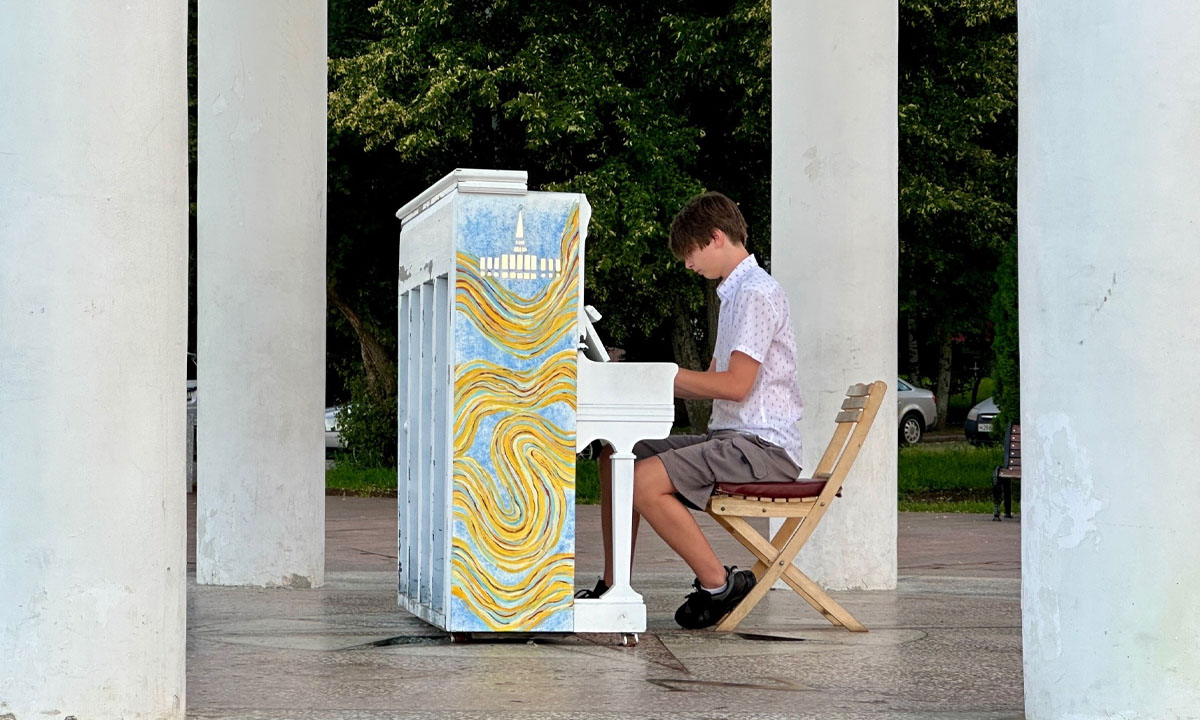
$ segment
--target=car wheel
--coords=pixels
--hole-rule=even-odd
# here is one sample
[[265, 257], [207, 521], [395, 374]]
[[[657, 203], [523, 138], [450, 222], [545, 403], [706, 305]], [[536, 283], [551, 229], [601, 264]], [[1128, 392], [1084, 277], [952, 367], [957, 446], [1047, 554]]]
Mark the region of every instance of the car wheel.
[[910, 445], [916, 445], [920, 440], [924, 432], [923, 422], [917, 413], [909, 413], [901, 420], [900, 427], [900, 441], [905, 444]]

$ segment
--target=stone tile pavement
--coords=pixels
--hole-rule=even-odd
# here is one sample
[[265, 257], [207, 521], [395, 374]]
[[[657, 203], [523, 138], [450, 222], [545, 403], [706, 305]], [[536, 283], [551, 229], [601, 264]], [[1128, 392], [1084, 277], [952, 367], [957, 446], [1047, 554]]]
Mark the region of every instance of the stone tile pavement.
[[[461, 643], [395, 607], [395, 499], [328, 497], [326, 586], [311, 591], [188, 586], [187, 716], [197, 718], [617, 718], [985, 718], [1023, 718], [1019, 573], [1019, 519], [994, 524], [989, 516], [904, 513], [899, 518], [899, 587], [895, 591], [834, 593], [871, 631], [861, 635], [835, 629], [791, 592], [772, 591], [734, 634], [680, 630], [672, 614], [689, 588], [691, 572], [648, 530], [640, 537], [633, 584], [647, 599], [650, 627], [636, 647], [622, 647], [616, 635], [534, 635]], [[578, 586], [591, 586], [600, 567], [598, 508], [585, 506], [578, 509]], [[747, 566], [751, 556], [704, 517], [704, 525], [724, 562]]]

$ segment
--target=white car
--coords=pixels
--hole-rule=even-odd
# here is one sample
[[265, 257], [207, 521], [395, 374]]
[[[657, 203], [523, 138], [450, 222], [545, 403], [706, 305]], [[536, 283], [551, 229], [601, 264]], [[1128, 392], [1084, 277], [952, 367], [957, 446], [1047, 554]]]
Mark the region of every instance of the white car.
[[337, 416], [342, 406], [333, 406], [325, 409], [325, 446], [327, 450], [334, 449], [338, 449], [343, 447], [337, 425]]
[[936, 424], [937, 418], [937, 406], [935, 394], [931, 391], [913, 386], [898, 378], [897, 386], [899, 439], [902, 444], [913, 445], [919, 442], [926, 429]]

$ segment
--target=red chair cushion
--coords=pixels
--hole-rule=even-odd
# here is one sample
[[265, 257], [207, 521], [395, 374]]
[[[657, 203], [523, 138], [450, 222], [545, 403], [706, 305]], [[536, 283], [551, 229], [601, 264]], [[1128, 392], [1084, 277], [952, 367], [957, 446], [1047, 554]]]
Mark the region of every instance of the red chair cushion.
[[715, 492], [733, 495], [739, 495], [777, 499], [796, 499], [818, 496], [827, 483], [823, 480], [799, 480], [794, 482], [744, 483], [717, 483]]

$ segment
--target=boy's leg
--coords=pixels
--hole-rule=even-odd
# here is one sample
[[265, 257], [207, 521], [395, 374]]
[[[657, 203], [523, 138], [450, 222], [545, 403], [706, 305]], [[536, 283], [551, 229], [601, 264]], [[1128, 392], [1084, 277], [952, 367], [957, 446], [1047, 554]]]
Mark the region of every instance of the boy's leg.
[[[604, 565], [603, 578], [605, 585], [610, 587], [614, 584], [613, 569], [611, 456], [613, 452], [612, 446], [604, 445], [598, 460], [598, 467], [600, 483], [601, 526], [604, 551]], [[635, 508], [632, 515], [631, 545], [630, 559], [631, 567], [635, 550], [640, 520], [640, 516]]]
[[718, 588], [725, 584], [727, 573], [689, 509], [676, 497], [676, 488], [672, 483], [662, 462], [658, 457], [650, 457], [635, 464], [634, 501], [635, 512], [644, 517], [657, 533], [691, 568], [703, 587]]

